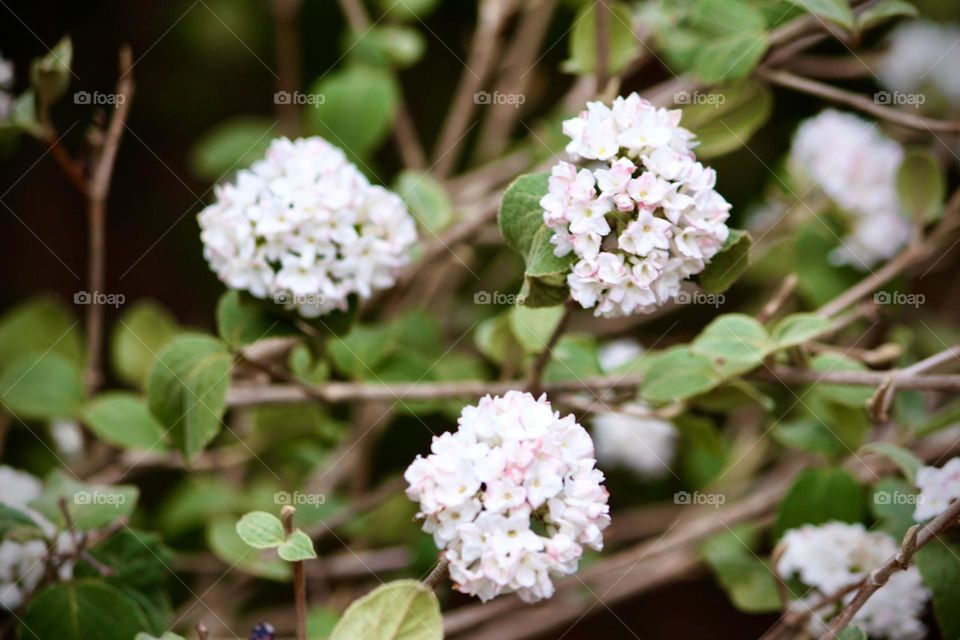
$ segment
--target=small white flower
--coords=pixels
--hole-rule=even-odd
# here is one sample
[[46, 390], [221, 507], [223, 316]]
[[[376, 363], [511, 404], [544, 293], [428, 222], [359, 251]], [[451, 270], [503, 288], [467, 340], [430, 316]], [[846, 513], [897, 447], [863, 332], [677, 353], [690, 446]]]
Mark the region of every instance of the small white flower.
[[916, 485], [920, 490], [915, 510], [913, 516], [915, 520], [922, 521], [935, 517], [944, 511], [954, 501], [960, 499], [960, 457], [955, 457], [947, 462], [940, 468], [926, 466], [919, 469], [916, 475]]
[[477, 405], [463, 408], [457, 431], [435, 438], [429, 456], [416, 458], [405, 473], [408, 497], [420, 503], [419, 516], [450, 564], [450, 574], [458, 589], [486, 601], [502, 593], [516, 592], [524, 601], [531, 602], [552, 596], [554, 589], [551, 576], [575, 573], [583, 547], [602, 548], [602, 531], [609, 523], [608, 495], [602, 484], [604, 475], [594, 468], [593, 445], [588, 434], [571, 415], [561, 419], [542, 395], [538, 400], [528, 393], [511, 391], [502, 397], [483, 397]]
[[960, 104], [960, 50], [955, 45], [960, 39], [960, 26], [953, 24], [940, 24], [926, 20], [910, 20], [901, 22], [890, 34], [890, 46], [879, 62], [878, 75], [885, 86], [894, 91], [913, 93], [923, 90], [928, 83], [940, 92], [954, 105]]
[[229, 287], [247, 291], [254, 296], [284, 302], [287, 309], [295, 309], [305, 317], [316, 317], [338, 309], [346, 309], [351, 294], [366, 300], [376, 291], [393, 286], [397, 270], [409, 261], [409, 251], [417, 237], [415, 222], [398, 196], [373, 184], [346, 158], [342, 151], [317, 136], [293, 141], [283, 138], [272, 141], [265, 158], [238, 173], [234, 183], [218, 186], [216, 201], [199, 214], [204, 253], [212, 269]]

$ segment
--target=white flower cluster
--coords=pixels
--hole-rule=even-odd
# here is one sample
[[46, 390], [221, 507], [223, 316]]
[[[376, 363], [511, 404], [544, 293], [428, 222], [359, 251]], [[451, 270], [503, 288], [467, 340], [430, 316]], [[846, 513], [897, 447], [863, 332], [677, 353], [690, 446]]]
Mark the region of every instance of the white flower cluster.
[[[0, 541], [0, 609], [14, 610], [22, 604], [24, 596], [34, 589], [44, 574], [44, 558], [48, 545], [44, 540], [36, 539], [27, 541], [5, 540]], [[46, 535], [51, 537], [56, 534], [56, 527], [41, 515], [27, 506], [30, 501], [40, 497], [43, 488], [40, 480], [30, 474], [0, 464], [0, 487], [4, 488], [0, 496], [0, 503], [24, 513], [33, 519], [43, 530]], [[69, 535], [64, 534], [57, 537], [57, 551], [66, 552], [73, 546]], [[67, 581], [72, 575], [72, 565], [66, 564], [61, 569], [60, 578]]]
[[435, 438], [428, 457], [418, 456], [405, 473], [408, 497], [420, 503], [420, 516], [450, 565], [450, 575], [459, 590], [487, 601], [502, 593], [516, 592], [527, 603], [550, 597], [555, 589], [550, 576], [575, 573], [584, 547], [602, 549], [602, 530], [610, 523], [607, 491], [602, 484], [604, 476], [595, 466], [593, 442], [571, 414], [561, 419], [543, 395], [537, 400], [530, 394], [512, 390], [502, 397], [483, 397], [477, 406], [465, 406], [458, 421], [458, 431]]
[[[795, 603], [796, 607], [809, 608], [826, 596], [830, 596], [861, 581], [872, 571], [898, 553], [898, 545], [892, 537], [884, 533], [866, 532], [862, 524], [830, 522], [819, 526], [807, 525], [786, 532], [781, 543], [785, 548], [775, 569], [784, 578], [796, 576], [814, 591], [804, 599]], [[917, 640], [926, 637], [926, 629], [921, 620], [929, 593], [916, 566], [893, 574], [885, 585], [878, 590], [854, 616], [853, 623], [862, 627], [870, 637], [892, 640]], [[825, 630], [826, 620], [834, 615], [841, 605], [853, 599], [855, 591], [842, 597], [842, 603], [813, 611], [807, 630], [816, 638]]]
[[281, 137], [272, 142], [264, 158], [237, 174], [236, 182], [217, 187], [216, 201], [199, 214], [205, 256], [214, 271], [229, 287], [247, 291], [257, 298], [269, 298], [307, 317], [316, 317], [337, 309], [346, 309], [351, 293], [367, 299], [374, 290], [390, 287], [395, 281], [395, 271], [409, 261], [408, 251], [416, 240], [416, 223], [397, 194], [371, 184], [340, 150], [317, 136], [293, 141]]
[[586, 111], [562, 124], [564, 133], [572, 139], [566, 149], [576, 159], [588, 162], [589, 168], [579, 168], [567, 162], [559, 162], [552, 171], [548, 194], [541, 199], [546, 225], [555, 233], [552, 239], [557, 257], [573, 252], [578, 259], [568, 277], [572, 297], [584, 308], [595, 308], [597, 316], [614, 317], [650, 312], [679, 294], [682, 279], [700, 272], [722, 247], [730, 232], [726, 226], [730, 205], [715, 190], [716, 172], [696, 161], [694, 135], [679, 126], [681, 111], [657, 108], [634, 93], [625, 98], [619, 96], [610, 107], [600, 102], [588, 102]]
[[5, 120], [9, 118], [12, 112], [14, 103], [14, 96], [8, 91], [12, 88], [15, 77], [13, 63], [0, 56], [0, 120]]
[[848, 113], [828, 109], [802, 123], [795, 134], [788, 161], [792, 174], [799, 178], [804, 190], [817, 189], [829, 198], [848, 216], [849, 232], [829, 258], [837, 264], [847, 264], [859, 269], [867, 269], [876, 263], [891, 257], [910, 240], [914, 232], [913, 224], [901, 209], [896, 191], [896, 176], [903, 157], [903, 149], [898, 143], [884, 136], [875, 124]]
[[937, 90], [952, 104], [960, 104], [960, 49], [955, 45], [960, 39], [960, 26], [953, 24], [944, 24], [923, 20], [914, 20], [900, 23], [890, 34], [890, 45], [878, 66], [878, 74], [884, 85], [893, 91], [906, 92], [922, 91], [927, 85]]
[[940, 468], [932, 467], [921, 467], [916, 474], [916, 485], [920, 490], [915, 510], [913, 516], [915, 520], [922, 521], [935, 517], [944, 511], [954, 500], [960, 500], [960, 457], [954, 457]]
[[[677, 445], [677, 430], [671, 422], [652, 415], [646, 416], [641, 414], [649, 413], [649, 408], [639, 403], [632, 403], [623, 407], [624, 411], [598, 412], [592, 420], [592, 433], [596, 448], [597, 458], [601, 465], [620, 465], [643, 477], [657, 478], [669, 472]], [[621, 367], [632, 363], [642, 356], [644, 349], [637, 341], [629, 339], [618, 339], [600, 346], [598, 354], [602, 370], [606, 373], [611, 373]]]

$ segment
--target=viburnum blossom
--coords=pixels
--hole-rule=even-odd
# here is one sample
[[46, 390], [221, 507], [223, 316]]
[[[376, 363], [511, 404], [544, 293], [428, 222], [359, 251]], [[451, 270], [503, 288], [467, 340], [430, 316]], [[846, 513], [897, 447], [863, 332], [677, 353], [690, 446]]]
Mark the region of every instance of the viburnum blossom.
[[[953, 24], [941, 24], [924, 20], [913, 20], [900, 23], [890, 34], [890, 44], [884, 56], [880, 59], [877, 69], [878, 75], [885, 86], [894, 91], [910, 93], [924, 91], [930, 87], [941, 93], [951, 103], [960, 105], [960, 49], [955, 46], [960, 39], [960, 26]], [[927, 102], [928, 95], [921, 93], [922, 98], [907, 96], [914, 104]]]
[[[899, 551], [893, 536], [879, 532], [866, 532], [862, 524], [853, 524], [834, 521], [819, 525], [806, 525], [785, 532], [781, 543], [784, 549], [775, 569], [784, 578], [797, 577], [806, 585], [814, 591], [794, 604], [795, 608], [808, 609], [823, 598], [858, 583]], [[926, 629], [921, 618], [930, 595], [916, 566], [893, 574], [887, 583], [876, 592], [854, 616], [852, 624], [861, 626], [870, 637], [892, 640], [917, 640], [926, 636]], [[812, 611], [807, 630], [817, 638], [826, 628], [827, 622], [841, 607], [856, 597], [854, 590], [844, 596], [841, 602]]]
[[408, 497], [420, 503], [420, 518], [450, 564], [450, 575], [459, 590], [487, 601], [503, 593], [515, 592], [527, 603], [550, 597], [555, 590], [550, 576], [575, 573], [584, 546], [598, 550], [603, 547], [602, 530], [610, 523], [607, 491], [603, 485], [604, 475], [595, 466], [593, 442], [571, 414], [562, 419], [543, 395], [538, 400], [530, 394], [512, 390], [502, 397], [484, 396], [477, 405], [463, 408], [456, 431], [434, 438], [430, 456], [418, 456], [405, 473]]
[[14, 97], [9, 91], [12, 88], [15, 77], [13, 63], [0, 56], [0, 120], [4, 120], [10, 117], [13, 109]]
[[935, 517], [944, 511], [954, 501], [960, 499], [960, 457], [955, 457], [939, 468], [927, 466], [919, 468], [916, 475], [916, 485], [920, 492], [913, 516], [915, 520], [922, 521]]
[[199, 214], [205, 256], [215, 273], [230, 287], [246, 291], [258, 298], [269, 298], [307, 317], [316, 317], [337, 309], [346, 310], [351, 294], [364, 299], [394, 283], [396, 270], [409, 261], [409, 250], [417, 238], [415, 222], [399, 196], [369, 182], [341, 151], [318, 136], [292, 141], [282, 137], [272, 142], [264, 158], [238, 173], [235, 182], [217, 187], [216, 201]]
[[618, 97], [610, 107], [600, 102], [589, 102], [584, 113], [563, 123], [563, 131], [571, 140], [566, 149], [575, 160], [586, 161], [586, 169], [562, 161], [553, 168], [548, 193], [541, 199], [545, 224], [552, 230], [556, 256], [574, 253], [577, 259], [567, 280], [573, 299], [599, 316], [612, 317], [651, 312], [679, 294], [682, 279], [700, 272], [722, 247], [730, 232], [725, 224], [731, 207], [715, 189], [716, 172], [696, 161], [694, 134], [679, 126], [682, 111], [657, 108], [634, 93], [627, 97]]
[[[32, 591], [43, 576], [45, 568], [44, 557], [47, 551], [47, 541], [40, 539], [20, 541], [7, 539], [0, 542], [0, 608], [14, 610], [23, 603], [24, 595]], [[56, 535], [56, 527], [37, 512], [29, 508], [28, 503], [41, 495], [43, 487], [41, 481], [33, 475], [4, 465], [0, 465], [0, 503], [24, 513], [40, 526], [48, 537]], [[56, 541], [57, 551], [66, 552], [74, 546], [69, 534], [61, 534]], [[59, 577], [68, 581], [72, 575], [72, 564], [66, 563], [61, 567]]]
[[818, 190], [835, 203], [846, 216], [850, 230], [829, 257], [837, 264], [846, 264], [865, 270], [878, 262], [890, 258], [913, 237], [914, 227], [909, 218], [901, 209], [896, 191], [896, 176], [903, 157], [903, 149], [899, 144], [883, 135], [875, 124], [848, 113], [828, 109], [802, 123], [795, 134], [788, 162], [793, 175], [797, 178], [803, 191]]

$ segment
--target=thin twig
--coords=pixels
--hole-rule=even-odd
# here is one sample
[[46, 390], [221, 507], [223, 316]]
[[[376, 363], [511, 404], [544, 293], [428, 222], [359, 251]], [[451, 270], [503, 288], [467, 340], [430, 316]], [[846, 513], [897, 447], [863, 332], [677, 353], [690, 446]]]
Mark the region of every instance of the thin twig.
[[[304, 561], [300, 560], [292, 563], [293, 567], [296, 619], [296, 634], [297, 640], [307, 640], [306, 623], [307, 615], [306, 592], [306, 584], [304, 566]], [[289, 537], [294, 531], [293, 520], [296, 510], [293, 506], [287, 505], [281, 510], [281, 519], [285, 535]]]
[[[277, 55], [277, 89], [292, 96], [297, 90], [300, 84], [300, 29], [298, 18], [302, 5], [302, 0], [273, 0], [272, 5], [275, 30], [275, 44]], [[298, 106], [295, 100], [276, 100], [276, 110], [282, 132], [292, 136], [298, 134], [300, 128]]]
[[853, 108], [898, 125], [926, 132], [960, 133], [960, 121], [946, 121], [929, 118], [894, 108], [878, 104], [868, 97], [824, 83], [797, 75], [788, 71], [774, 69], [767, 67], [761, 67], [755, 72], [758, 76], [779, 85], [816, 96]]
[[776, 315], [796, 288], [798, 281], [797, 274], [791, 273], [781, 283], [771, 299], [765, 305], [757, 316], [757, 320], [761, 323], [765, 323]]
[[573, 300], [569, 298], [564, 305], [563, 313], [546, 344], [531, 367], [525, 388], [536, 397], [543, 391], [542, 380], [545, 370], [551, 358], [554, 349], [567, 328], [574, 312], [580, 305]]
[[424, 579], [422, 584], [434, 590], [447, 576], [449, 572], [449, 562], [445, 557], [441, 557], [438, 563]]

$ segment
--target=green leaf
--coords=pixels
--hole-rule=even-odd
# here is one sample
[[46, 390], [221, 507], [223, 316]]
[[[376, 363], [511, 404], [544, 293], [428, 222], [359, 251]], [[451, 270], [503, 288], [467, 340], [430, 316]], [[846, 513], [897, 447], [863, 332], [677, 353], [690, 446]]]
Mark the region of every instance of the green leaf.
[[935, 540], [918, 551], [915, 560], [925, 584], [933, 593], [933, 610], [943, 638], [960, 638], [960, 608], [956, 607], [960, 599], [960, 561], [958, 557], [960, 550], [954, 545], [949, 545], [941, 540]]
[[886, 0], [876, 5], [870, 7], [861, 12], [856, 18], [857, 24], [857, 31], [864, 31], [896, 17], [916, 17], [918, 14], [917, 8], [911, 3], [904, 0]]
[[232, 515], [213, 520], [206, 528], [206, 543], [208, 548], [228, 566], [235, 566], [245, 572], [258, 577], [275, 581], [286, 581], [290, 579], [291, 573], [291, 566], [286, 562], [276, 557], [265, 557], [254, 550], [241, 539], [236, 530], [236, 524]]
[[512, 310], [483, 321], [478, 325], [474, 335], [474, 342], [478, 350], [486, 357], [496, 364], [500, 365], [509, 360], [518, 359], [523, 351], [512, 330], [511, 322]]
[[810, 13], [833, 22], [846, 29], [852, 30], [854, 26], [854, 16], [847, 0], [788, 0], [793, 4], [806, 10]]
[[436, 179], [425, 173], [408, 170], [401, 173], [396, 182], [394, 189], [402, 198], [421, 227], [431, 233], [437, 233], [447, 227], [454, 219], [453, 205], [446, 190]]
[[656, 404], [664, 404], [692, 397], [710, 390], [722, 382], [722, 376], [715, 370], [711, 361], [708, 357], [693, 352], [690, 348], [681, 346], [672, 348], [666, 351], [648, 356], [648, 364], [647, 373], [641, 389], [641, 395], [646, 401]]
[[73, 582], [56, 584], [45, 589], [32, 599], [21, 623], [22, 629], [29, 629], [29, 634], [21, 633], [22, 637], [63, 640], [128, 640], [149, 626], [141, 609], [135, 601], [118, 589], [96, 580], [78, 580]]
[[164, 307], [151, 300], [139, 300], [122, 313], [113, 329], [111, 337], [111, 362], [115, 375], [123, 382], [129, 385], [139, 387], [143, 386], [160, 350], [181, 331], [175, 317]]
[[947, 189], [945, 172], [941, 164], [933, 153], [925, 149], [911, 149], [905, 154], [897, 175], [897, 190], [900, 203], [904, 211], [913, 217], [916, 222], [921, 225], [937, 220], [943, 212]]
[[298, 344], [290, 351], [288, 359], [288, 366], [291, 372], [299, 379], [308, 384], [315, 385], [328, 379], [330, 375], [330, 369], [328, 363], [313, 353], [307, 344]]
[[66, 34], [44, 57], [33, 60], [30, 69], [30, 75], [31, 85], [38, 99], [38, 104], [50, 106], [64, 95], [69, 87], [72, 73], [71, 69], [73, 52], [72, 42], [70, 36]]
[[67, 523], [61, 507], [61, 499], [65, 502], [75, 529], [81, 532], [99, 529], [133, 513], [139, 496], [139, 489], [132, 485], [101, 486], [84, 483], [68, 477], [62, 471], [56, 470], [47, 478], [43, 495], [29, 503], [30, 507], [61, 528], [65, 528]]
[[101, 439], [111, 444], [121, 447], [162, 452], [166, 449], [165, 440], [166, 436], [165, 429], [150, 412], [144, 399], [135, 394], [124, 392], [107, 392], [90, 401], [83, 409], [82, 417], [86, 425]]
[[551, 382], [581, 380], [601, 374], [597, 344], [595, 338], [591, 335], [570, 333], [562, 337], [558, 342], [552, 352], [552, 357], [544, 373], [544, 380]]
[[723, 315], [711, 322], [690, 346], [692, 352], [710, 359], [715, 369], [727, 376], [733, 376], [747, 372], [759, 366], [773, 347], [765, 329], [759, 322], [750, 316], [735, 313]]
[[914, 437], [919, 438], [953, 426], [960, 422], [960, 397], [949, 402], [936, 413], [923, 422], [919, 424], [912, 430]]
[[23, 420], [46, 420], [76, 416], [84, 397], [84, 386], [81, 372], [78, 366], [57, 353], [51, 351], [44, 354], [36, 353], [25, 354], [19, 357], [0, 374], [0, 404]]
[[906, 479], [913, 483], [917, 472], [925, 463], [909, 450], [892, 443], [882, 442], [874, 442], [861, 447], [860, 453], [874, 453], [885, 457], [895, 464], [901, 471]]
[[501, 201], [498, 217], [499, 227], [508, 245], [522, 255], [527, 256], [530, 251], [534, 236], [543, 225], [543, 209], [539, 202], [547, 192], [549, 173], [521, 175], [508, 187]]
[[147, 386], [148, 405], [151, 411], [171, 433], [173, 440], [189, 460], [202, 450], [220, 431], [222, 418], [226, 409], [226, 395], [229, 382], [232, 359], [221, 341], [202, 334], [184, 334], [173, 339], [160, 353], [149, 375]]
[[388, 24], [386, 25], [374, 25], [360, 33], [350, 31], [345, 37], [345, 48], [351, 62], [365, 63], [377, 67], [390, 67], [405, 68], [417, 63], [423, 56], [426, 50], [426, 40], [420, 32], [412, 28]]
[[749, 256], [753, 241], [749, 233], [742, 230], [732, 229], [721, 251], [712, 258], [710, 262], [698, 277], [699, 282], [707, 293], [722, 293], [731, 287], [750, 264]]
[[694, 20], [695, 28], [700, 32], [699, 45], [695, 50], [692, 69], [703, 82], [710, 84], [736, 80], [748, 76], [761, 60], [768, 47], [768, 38], [766, 22], [762, 14], [749, 4], [740, 0], [704, 0], [698, 5]]
[[398, 580], [383, 585], [350, 605], [330, 636], [330, 640], [356, 640], [360, 638], [367, 640], [439, 640], [443, 637], [442, 622], [439, 604], [432, 590], [415, 580]]
[[278, 134], [275, 122], [268, 118], [257, 116], [240, 116], [222, 122], [202, 135], [190, 151], [189, 163], [192, 171], [200, 177], [212, 181], [222, 180], [226, 175], [249, 166], [264, 156], [269, 144]]
[[766, 84], [747, 81], [707, 93], [691, 94], [686, 92], [675, 94], [675, 102], [690, 105], [683, 108], [682, 124], [696, 135], [699, 143], [696, 149], [698, 159], [709, 159], [727, 154], [746, 145], [752, 137], [768, 120], [772, 112], [773, 102], [772, 92]]
[[566, 284], [566, 275], [574, 260], [574, 253], [558, 258], [554, 253], [554, 245], [549, 242], [554, 232], [543, 225], [534, 236], [526, 262], [524, 282], [517, 300], [523, 305], [533, 307], [544, 307], [562, 304], [568, 297], [568, 290]]
[[840, 439], [826, 427], [820, 419], [810, 418], [787, 422], [782, 422], [777, 424], [772, 433], [775, 439], [785, 446], [810, 453], [833, 457], [848, 451]]
[[237, 523], [236, 528], [237, 533], [246, 544], [257, 549], [266, 549], [278, 547], [284, 542], [285, 537], [282, 523], [279, 518], [269, 513], [261, 511], [256, 511], [245, 514]]
[[293, 532], [290, 536], [279, 545], [278, 552], [280, 558], [289, 562], [293, 562], [317, 558], [317, 555], [310, 537], [304, 532], [298, 530]]
[[837, 640], [868, 640], [868, 635], [861, 627], [855, 625], [847, 627], [837, 635]]
[[[598, 3], [586, 3], [575, 17], [569, 42], [569, 59], [562, 64], [563, 71], [582, 75], [595, 73], [597, 45], [596, 40], [596, 22]], [[622, 2], [607, 0], [606, 6], [610, 14], [608, 18], [609, 30], [609, 49], [607, 55], [608, 74], [615, 75], [624, 69], [634, 59], [638, 44], [633, 28], [633, 19], [629, 5]]]
[[339, 614], [335, 611], [325, 608], [313, 608], [308, 612], [307, 621], [307, 635], [310, 640], [326, 640], [332, 632], [340, 618]]
[[557, 325], [564, 314], [564, 310], [560, 307], [532, 308], [517, 306], [509, 311], [510, 323], [514, 336], [527, 353], [538, 354], [544, 350]]
[[18, 305], [4, 315], [0, 321], [0, 371], [6, 370], [15, 359], [27, 354], [52, 352], [62, 356], [75, 365], [80, 366], [83, 362], [83, 351], [82, 338], [78, 323], [72, 316], [71, 312], [58, 299], [42, 294]]
[[774, 538], [779, 539], [785, 531], [807, 524], [819, 524], [834, 520], [855, 523], [864, 521], [866, 506], [863, 488], [849, 472], [841, 468], [826, 468], [824, 469], [809, 469], [798, 476], [780, 504], [774, 528]]
[[736, 607], [748, 613], [766, 613], [780, 610], [780, 601], [778, 596], [777, 583], [771, 569], [757, 558], [755, 551], [760, 539], [759, 531], [753, 527], [742, 525], [707, 539], [701, 547], [699, 551]]
[[877, 520], [880, 528], [897, 539], [902, 539], [910, 527], [916, 524], [913, 518], [917, 495], [913, 485], [900, 478], [892, 477], [886, 477], [878, 481], [874, 487], [870, 508], [871, 513]]
[[418, 19], [423, 19], [433, 12], [440, 3], [440, 0], [405, 0], [401, 3], [394, 0], [376, 0], [375, 3], [385, 16], [392, 20], [403, 22], [412, 22]]
[[803, 344], [817, 337], [829, 328], [831, 324], [827, 318], [815, 313], [796, 313], [785, 317], [776, 323], [771, 331], [771, 337], [777, 350], [785, 349]]
[[220, 337], [233, 349], [238, 349], [266, 338], [281, 336], [297, 335], [299, 333], [292, 323], [284, 319], [271, 316], [265, 307], [268, 302], [251, 299], [244, 299], [237, 290], [229, 290], [222, 295], [217, 306], [217, 326]]
[[27, 514], [3, 503], [0, 503], [0, 540], [5, 539], [16, 539], [21, 540], [30, 539], [43, 536], [44, 532], [36, 522]]
[[314, 95], [322, 96], [322, 101], [306, 113], [306, 127], [309, 133], [322, 136], [356, 160], [365, 158], [380, 145], [388, 134], [393, 121], [397, 92], [396, 83], [389, 71], [356, 65], [329, 73], [316, 82], [311, 90]]
[[[872, 397], [874, 390], [870, 387], [850, 385], [820, 383], [815, 383], [814, 388], [822, 395], [845, 406], [853, 408], [863, 408], [866, 402]], [[866, 371], [867, 367], [861, 363], [840, 353], [830, 352], [823, 352], [811, 359], [810, 365], [813, 370], [821, 372], [856, 371]]]
[[328, 350], [334, 366], [342, 374], [355, 380], [375, 379], [375, 372], [397, 346], [397, 334], [388, 327], [357, 325], [345, 336], [332, 338], [328, 344]]
[[833, 230], [824, 222], [822, 216], [806, 223], [796, 232], [793, 258], [798, 279], [798, 292], [812, 306], [819, 307], [839, 295], [864, 277], [861, 273], [849, 266], [842, 267], [832, 264], [829, 260], [829, 256], [837, 244], [843, 230]]

